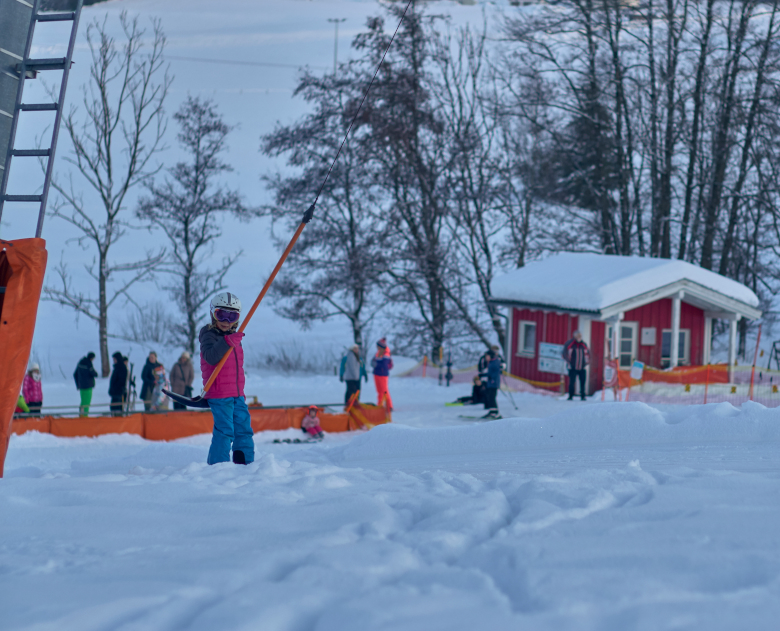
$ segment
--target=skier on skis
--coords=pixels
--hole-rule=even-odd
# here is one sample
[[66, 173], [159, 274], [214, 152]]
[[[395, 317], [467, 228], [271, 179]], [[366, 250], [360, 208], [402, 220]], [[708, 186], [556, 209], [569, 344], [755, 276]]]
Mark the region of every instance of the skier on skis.
[[393, 410], [393, 406], [388, 387], [389, 373], [393, 366], [390, 350], [387, 345], [386, 338], [381, 338], [377, 343], [377, 350], [376, 354], [372, 360], [372, 365], [376, 390], [377, 392], [378, 406], [383, 406], [386, 400], [389, 412]]
[[489, 412], [482, 418], [490, 420], [501, 418], [499, 412], [498, 405], [496, 399], [498, 390], [500, 386], [500, 382], [502, 371], [502, 360], [492, 348], [487, 353], [488, 358], [487, 367], [487, 379], [485, 391], [485, 406]]
[[215, 295], [210, 304], [211, 324], [204, 326], [199, 335], [201, 366], [204, 386], [224, 355], [232, 348], [232, 353], [205, 396], [214, 417], [214, 427], [207, 461], [210, 465], [222, 462], [229, 462], [231, 447], [233, 451], [233, 462], [237, 464], [248, 464], [254, 461], [253, 431], [244, 393], [245, 376], [243, 369], [244, 352], [241, 343], [244, 333], [237, 332], [242, 302], [232, 293], [226, 292]]

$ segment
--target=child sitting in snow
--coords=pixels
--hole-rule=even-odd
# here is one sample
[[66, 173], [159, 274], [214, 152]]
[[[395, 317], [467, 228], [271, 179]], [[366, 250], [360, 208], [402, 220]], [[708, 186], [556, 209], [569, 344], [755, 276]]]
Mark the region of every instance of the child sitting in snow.
[[301, 424], [302, 426], [302, 431], [309, 434], [313, 438], [317, 440], [322, 440], [324, 437], [324, 433], [320, 426], [320, 420], [318, 417], [318, 408], [314, 405], [309, 406], [308, 414], [303, 419]]
[[232, 446], [234, 464], [248, 464], [254, 461], [254, 443], [250, 417], [244, 394], [245, 375], [243, 369], [244, 352], [241, 343], [244, 333], [237, 331], [242, 303], [233, 293], [225, 292], [214, 297], [211, 302], [211, 324], [204, 326], [199, 335], [201, 365], [204, 387], [216, 366], [227, 352], [232, 349], [231, 354], [210, 388], [204, 395], [214, 416], [214, 427], [207, 461], [210, 465], [229, 461]]
[[163, 388], [170, 389], [164, 367], [160, 365], [153, 372], [155, 380], [155, 383], [152, 395], [152, 409], [156, 411], [168, 410], [168, 397], [162, 392]]
[[454, 403], [448, 405], [455, 405], [459, 404], [464, 405], [484, 404], [485, 386], [479, 375], [475, 375], [473, 379], [473, 387], [471, 396], [461, 397], [457, 399]]

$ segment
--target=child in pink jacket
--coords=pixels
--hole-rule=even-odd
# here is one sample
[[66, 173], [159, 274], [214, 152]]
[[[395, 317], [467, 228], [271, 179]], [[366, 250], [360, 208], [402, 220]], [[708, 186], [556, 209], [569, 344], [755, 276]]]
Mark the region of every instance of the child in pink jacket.
[[30, 409], [30, 413], [36, 415], [40, 415], [43, 400], [40, 369], [38, 363], [33, 363], [30, 368], [24, 379], [23, 384], [22, 394]]
[[241, 342], [244, 334], [237, 331], [241, 309], [241, 302], [233, 293], [225, 292], [214, 297], [211, 302], [212, 323], [204, 327], [199, 334], [201, 366], [204, 386], [225, 354], [231, 351], [225, 364], [205, 396], [214, 417], [212, 440], [207, 461], [210, 465], [223, 462], [229, 462], [231, 449], [234, 464], [248, 464], [254, 461], [254, 446], [250, 415], [246, 404], [244, 391], [245, 377], [243, 368], [244, 354]]
[[319, 409], [314, 404], [309, 407], [308, 413], [301, 422], [302, 430], [309, 434], [313, 438], [317, 440], [322, 440], [324, 437], [323, 429], [322, 431], [318, 414]]

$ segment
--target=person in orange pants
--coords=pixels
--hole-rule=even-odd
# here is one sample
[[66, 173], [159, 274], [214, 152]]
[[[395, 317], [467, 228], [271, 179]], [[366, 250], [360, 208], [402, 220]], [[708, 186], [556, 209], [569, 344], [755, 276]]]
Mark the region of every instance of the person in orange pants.
[[387, 401], [388, 410], [392, 412], [393, 408], [392, 400], [388, 388], [389, 373], [393, 366], [390, 350], [387, 345], [386, 339], [382, 338], [377, 343], [377, 351], [375, 356], [372, 360], [372, 365], [378, 402], [377, 403], [381, 408]]

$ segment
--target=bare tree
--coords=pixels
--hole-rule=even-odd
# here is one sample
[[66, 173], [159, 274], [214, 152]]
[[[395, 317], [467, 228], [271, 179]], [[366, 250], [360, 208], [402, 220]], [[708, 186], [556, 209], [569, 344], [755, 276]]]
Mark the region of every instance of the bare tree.
[[[349, 321], [354, 343], [364, 347], [366, 326], [381, 308], [380, 304], [371, 304], [371, 300], [383, 283], [387, 229], [386, 222], [377, 221], [379, 201], [372, 171], [364, 154], [359, 131], [345, 143], [318, 202], [315, 219], [301, 236], [274, 288], [278, 312], [305, 327], [315, 320], [342, 317]], [[295, 93], [314, 105], [314, 110], [292, 125], [279, 127], [262, 139], [262, 151], [269, 156], [286, 155], [288, 164], [301, 171], [288, 177], [266, 177], [265, 181], [275, 194], [276, 204], [268, 210], [274, 220], [296, 225], [300, 222], [300, 210], [310, 204], [317, 186], [324, 178], [344, 136], [354, 111], [346, 108], [354, 99], [355, 77], [348, 67], [343, 67], [337, 76], [330, 74], [319, 78], [305, 72]]]
[[[98, 323], [102, 376], [107, 377], [110, 372], [108, 348], [108, 311], [121, 297], [132, 303], [128, 290], [138, 282], [149, 279], [164, 257], [164, 252], [150, 253], [135, 262], [116, 263], [109, 256], [112, 246], [133, 227], [124, 217], [125, 201], [130, 190], [152, 177], [161, 167], [152, 165], [153, 157], [162, 150], [166, 123], [163, 106], [172, 80], [163, 64], [165, 37], [159, 20], [153, 20], [150, 47], [145, 53], [146, 29], [140, 27], [137, 18], [129, 18], [124, 11], [119, 17], [125, 40], [119, 43], [108, 33], [107, 19], [94, 21], [87, 27], [87, 39], [91, 53], [90, 82], [83, 90], [84, 95], [81, 109], [72, 108], [64, 120], [74, 151], [64, 159], [75, 167], [80, 179], [93, 189], [99, 199], [100, 210], [96, 210], [96, 202], [84, 200], [81, 183], [75, 184], [72, 174], [66, 183], [54, 179], [52, 185], [58, 194], [50, 214], [66, 221], [82, 233], [74, 240], [83, 247], [94, 247], [97, 252], [92, 263], [86, 266], [88, 276], [97, 282], [97, 296], [74, 291], [67, 267], [63, 264], [58, 268], [59, 286], [44, 287], [44, 298], [71, 308]], [[83, 110], [84, 119], [77, 115]]]
[[222, 119], [213, 102], [189, 96], [173, 117], [181, 128], [177, 139], [192, 161], [178, 163], [169, 170], [171, 177], [159, 185], [150, 180], [145, 183], [150, 195], [140, 200], [136, 213], [138, 218], [163, 231], [172, 248], [162, 269], [173, 277], [173, 283], [164, 287], [182, 312], [183, 319], [173, 325], [173, 339], [194, 354], [200, 318], [199, 312], [211, 295], [224, 289], [224, 277], [240, 255], [240, 251], [224, 259], [218, 267], [207, 266], [214, 241], [222, 235], [218, 218], [221, 213], [230, 213], [242, 220], [247, 220], [255, 214], [242, 203], [238, 192], [226, 190], [213, 182], [219, 175], [233, 169], [221, 161], [219, 154], [226, 150], [225, 141], [231, 129]]
[[453, 42], [451, 35], [433, 37], [439, 80], [433, 89], [436, 102], [444, 116], [444, 134], [450, 140], [451, 164], [445, 175], [451, 197], [451, 210], [446, 219], [456, 252], [451, 270], [452, 277], [462, 279], [461, 284], [447, 283], [444, 288], [457, 314], [486, 347], [493, 343], [492, 334], [497, 337], [501, 347], [505, 347], [505, 328], [499, 314], [499, 307], [492, 302], [491, 284], [498, 267], [498, 247], [507, 222], [507, 215], [499, 211], [508, 193], [505, 189], [507, 182], [503, 176], [504, 161], [508, 156], [501, 156], [501, 131], [498, 99], [488, 97], [487, 84], [486, 25], [481, 32], [476, 34], [467, 29], [460, 30]]

